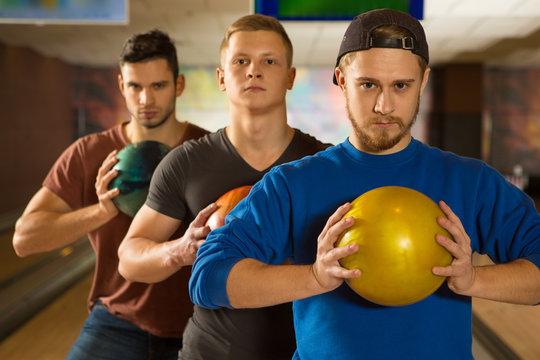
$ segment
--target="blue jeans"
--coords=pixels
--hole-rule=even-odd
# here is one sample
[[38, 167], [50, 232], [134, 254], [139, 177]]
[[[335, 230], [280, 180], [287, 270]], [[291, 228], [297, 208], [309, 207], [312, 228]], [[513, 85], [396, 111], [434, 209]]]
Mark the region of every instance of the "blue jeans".
[[153, 335], [109, 313], [99, 301], [93, 308], [79, 336], [65, 359], [70, 360], [95, 360], [99, 359], [122, 360], [158, 360], [166, 359], [177, 360], [182, 341], [178, 338], [164, 338]]

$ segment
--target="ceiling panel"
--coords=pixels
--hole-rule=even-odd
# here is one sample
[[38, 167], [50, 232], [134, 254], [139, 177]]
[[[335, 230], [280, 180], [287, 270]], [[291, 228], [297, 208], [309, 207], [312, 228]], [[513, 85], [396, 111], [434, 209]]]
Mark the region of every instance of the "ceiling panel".
[[[138, 0], [129, 2], [129, 25], [66, 25], [0, 24], [0, 41], [11, 45], [28, 47], [48, 56], [57, 57], [71, 63], [98, 66], [108, 66], [116, 64], [118, 54], [126, 37], [133, 33], [142, 32], [155, 27], [168, 31], [178, 48], [183, 66], [216, 66], [219, 62], [218, 48], [227, 26], [241, 16], [249, 13], [251, 0]], [[537, 53], [540, 48], [540, 0], [424, 0], [425, 7], [423, 24], [428, 38], [433, 65], [449, 62], [475, 61], [508, 66], [524, 66], [524, 58], [529, 66], [540, 66], [540, 60]], [[341, 38], [348, 22], [283, 22], [295, 47], [295, 66], [333, 66]]]

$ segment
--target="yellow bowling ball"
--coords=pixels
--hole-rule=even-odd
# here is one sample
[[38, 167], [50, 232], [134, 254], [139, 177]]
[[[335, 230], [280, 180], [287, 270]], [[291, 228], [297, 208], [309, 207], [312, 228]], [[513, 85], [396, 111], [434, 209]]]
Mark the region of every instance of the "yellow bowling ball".
[[354, 243], [359, 244], [359, 251], [340, 260], [341, 265], [348, 269], [359, 269], [363, 272], [360, 278], [346, 280], [348, 285], [363, 298], [380, 305], [397, 306], [412, 304], [426, 298], [439, 288], [446, 278], [432, 274], [432, 266], [447, 266], [452, 262], [453, 256], [435, 241], [435, 235], [440, 234], [452, 238], [450, 234], [436, 223], [437, 217], [445, 215], [435, 202], [420, 192], [405, 187], [387, 186], [368, 191], [354, 200], [344, 218], [351, 216], [355, 219], [354, 225], [343, 232], [334, 245], [339, 247]]

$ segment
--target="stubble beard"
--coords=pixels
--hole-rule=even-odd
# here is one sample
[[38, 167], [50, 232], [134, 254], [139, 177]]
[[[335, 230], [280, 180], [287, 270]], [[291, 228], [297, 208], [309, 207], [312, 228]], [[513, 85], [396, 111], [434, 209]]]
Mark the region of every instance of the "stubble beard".
[[389, 134], [389, 129], [377, 129], [375, 135], [373, 136], [363, 129], [355, 119], [351, 111], [349, 99], [346, 97], [346, 106], [347, 114], [352, 126], [354, 132], [358, 139], [363, 150], [368, 152], [375, 153], [381, 152], [390, 149], [400, 142], [409, 132], [416, 120], [417, 115], [419, 111], [419, 104], [420, 98], [418, 98], [415, 112], [411, 120], [406, 123], [401, 118], [392, 116], [379, 116], [370, 118], [364, 128], [369, 128], [373, 124], [381, 122], [381, 119], [396, 124], [400, 130], [398, 134], [392, 137]]
[[173, 113], [174, 112], [174, 108], [167, 113], [156, 123], [148, 123], [144, 121], [137, 117], [135, 117], [140, 125], [141, 126], [147, 129], [153, 129], [162, 126], [169, 118]]

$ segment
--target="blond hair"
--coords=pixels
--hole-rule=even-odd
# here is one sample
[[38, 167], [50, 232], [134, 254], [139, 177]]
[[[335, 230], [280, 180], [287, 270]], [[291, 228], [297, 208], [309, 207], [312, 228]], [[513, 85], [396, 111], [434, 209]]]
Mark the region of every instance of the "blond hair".
[[228, 48], [229, 44], [230, 38], [234, 33], [242, 31], [271, 31], [277, 33], [282, 39], [286, 49], [286, 56], [288, 67], [292, 67], [293, 49], [292, 44], [288, 35], [280, 22], [276, 19], [272, 17], [259, 14], [253, 14], [251, 15], [243, 16], [229, 26], [225, 33], [225, 35], [220, 48], [220, 55], [223, 56], [224, 51]]

